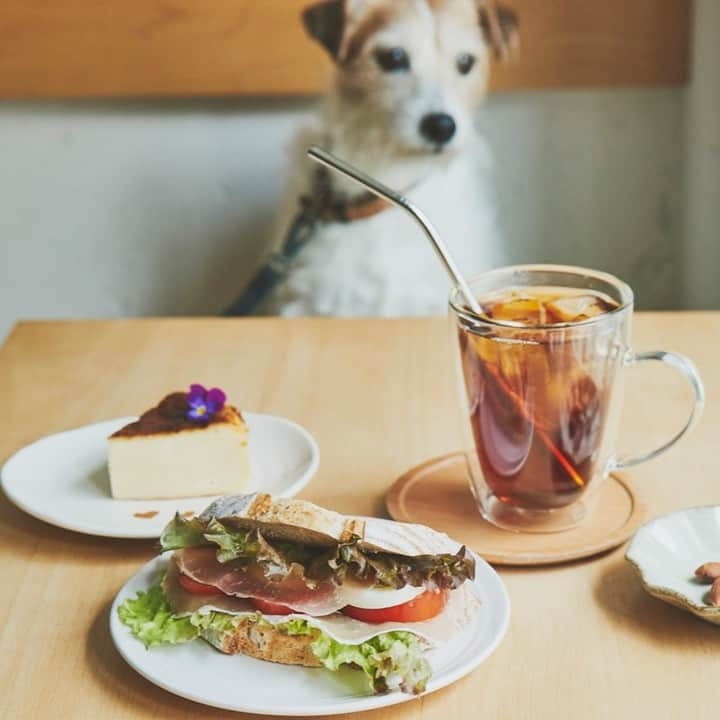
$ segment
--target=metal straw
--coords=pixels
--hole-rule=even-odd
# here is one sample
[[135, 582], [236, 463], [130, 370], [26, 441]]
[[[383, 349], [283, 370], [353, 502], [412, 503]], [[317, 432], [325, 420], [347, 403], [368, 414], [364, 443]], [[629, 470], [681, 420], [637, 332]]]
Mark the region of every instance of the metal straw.
[[341, 159], [317, 146], [313, 145], [307, 150], [309, 157], [355, 181], [370, 191], [403, 209], [418, 223], [429, 240], [455, 286], [457, 286], [471, 310], [480, 315], [482, 310], [445, 245], [430, 221], [422, 211], [403, 195], [388, 187]]

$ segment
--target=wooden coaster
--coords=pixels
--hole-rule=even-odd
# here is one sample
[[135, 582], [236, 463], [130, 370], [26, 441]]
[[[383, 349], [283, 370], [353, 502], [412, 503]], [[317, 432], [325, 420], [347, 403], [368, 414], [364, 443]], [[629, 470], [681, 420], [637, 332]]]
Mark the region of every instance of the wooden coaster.
[[613, 548], [625, 542], [643, 522], [647, 508], [626, 478], [618, 474], [611, 475], [601, 488], [591, 515], [575, 529], [554, 533], [516, 533], [497, 528], [482, 518], [470, 490], [464, 454], [458, 452], [430, 460], [408, 471], [395, 482], [386, 496], [386, 505], [390, 516], [396, 520], [423, 524], [444, 532], [471, 548], [489, 562], [508, 565], [539, 565], [563, 562], [591, 556]]

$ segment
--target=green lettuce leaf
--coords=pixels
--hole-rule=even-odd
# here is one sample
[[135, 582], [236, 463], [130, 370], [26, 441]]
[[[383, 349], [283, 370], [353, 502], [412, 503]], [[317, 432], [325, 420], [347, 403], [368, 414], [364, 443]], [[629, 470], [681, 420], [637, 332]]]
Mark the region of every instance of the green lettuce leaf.
[[234, 632], [241, 618], [239, 617], [216, 611], [203, 614], [196, 612], [189, 617], [190, 622], [198, 631], [200, 635], [213, 645], [220, 644], [221, 639], [224, 634]]
[[320, 633], [311, 646], [313, 652], [327, 669], [336, 670], [342, 665], [355, 665], [365, 672], [375, 693], [383, 693], [389, 690], [391, 680], [397, 679], [403, 692], [417, 694], [424, 691], [432, 670], [424, 654], [423, 645], [417, 636], [407, 631], [394, 631], [379, 635], [357, 645], [351, 645], [340, 643], [324, 633]]
[[159, 584], [150, 588], [147, 592], [139, 591], [135, 599], [127, 599], [118, 609], [120, 620], [131, 629], [133, 635], [143, 642], [146, 648], [160, 644], [176, 644], [195, 639], [199, 634], [198, 628], [194, 626], [189, 617], [179, 617], [174, 615], [169, 605], [164, 592]]
[[313, 629], [306, 620], [298, 618], [293, 618], [282, 624], [282, 629], [289, 635], [297, 636], [298, 635], [308, 635], [312, 633]]
[[354, 578], [372, 580], [375, 585], [398, 588], [408, 585], [430, 589], [455, 589], [469, 579], [474, 579], [475, 567], [474, 559], [467, 552], [464, 546], [459, 549], [457, 553], [430, 554], [407, 556], [385, 552], [374, 552], [360, 547], [358, 538], [354, 538], [351, 542], [339, 544], [337, 554], [330, 564], [342, 579], [347, 574]]
[[127, 599], [118, 607], [118, 614], [122, 623], [129, 627], [133, 635], [142, 641], [147, 648], [161, 644], [178, 644], [194, 640], [204, 632], [220, 634], [233, 631], [239, 620], [238, 616], [215, 611], [203, 614], [197, 612], [190, 615], [180, 616], [174, 614], [170, 606], [161, 584], [155, 584], [147, 592], [139, 591], [134, 599]]
[[176, 514], [172, 521], [163, 530], [160, 540], [162, 551], [173, 550], [189, 547], [210, 546], [214, 544], [218, 547], [217, 558], [220, 563], [238, 559], [256, 559], [265, 555], [277, 562], [278, 558], [277, 553], [258, 532], [247, 529], [229, 528], [215, 518], [206, 523], [200, 521], [197, 517], [187, 520]]
[[[197, 518], [187, 521], [177, 514], [163, 532], [161, 538], [161, 546], [164, 551], [179, 548], [217, 545], [216, 557], [219, 562], [226, 563], [233, 561], [247, 562], [252, 561], [261, 566], [267, 578], [284, 577], [294, 571], [310, 587], [314, 586], [318, 578], [307, 573], [305, 568], [311, 566], [318, 553], [301, 545], [284, 542], [269, 543], [257, 529], [241, 529], [228, 527], [214, 517], [204, 525]], [[332, 572], [326, 561], [321, 576], [326, 577], [330, 576]]]
[[[422, 641], [410, 631], [395, 631], [381, 634], [361, 644], [345, 644], [338, 642], [300, 618], [293, 618], [275, 627], [289, 635], [314, 635], [311, 650], [327, 669], [334, 671], [344, 665], [352, 665], [364, 671], [375, 693], [388, 692], [391, 681], [398, 681], [403, 691], [417, 694], [423, 691], [431, 674], [431, 669], [424, 655]], [[147, 648], [160, 644], [177, 644], [203, 637], [214, 644], [226, 633], [232, 633], [240, 621], [239, 617], [216, 611], [203, 614], [197, 612], [187, 616], [174, 616], [161, 585], [157, 584], [146, 592], [140, 591], [134, 599], [127, 599], [118, 609], [119, 618]], [[257, 613], [253, 620], [260, 624], [270, 624]]]
[[208, 543], [204, 536], [205, 530], [205, 525], [196, 517], [186, 520], [177, 512], [175, 516], [164, 528], [160, 538], [160, 544], [163, 551], [170, 550], [174, 550], [186, 547], [193, 547], [207, 545]]
[[267, 539], [256, 529], [241, 529], [229, 527], [215, 518], [203, 523], [197, 517], [187, 521], [177, 514], [161, 534], [161, 545], [164, 550], [216, 545], [218, 561], [224, 563], [237, 560], [256, 562], [262, 567], [266, 577], [284, 576], [293, 571], [303, 578], [309, 587], [320, 581], [333, 577], [338, 584], [348, 576], [380, 586], [399, 588], [409, 585], [431, 589], [453, 589], [474, 578], [475, 566], [473, 557], [462, 547], [457, 553], [432, 554], [409, 556], [367, 550], [360, 547], [360, 538], [355, 536], [351, 540], [329, 548], [317, 548], [294, 543]]
[[316, 635], [311, 647], [314, 655], [323, 663], [324, 667], [334, 672], [344, 665], [352, 665], [364, 671], [375, 694], [389, 691], [391, 679], [398, 681], [402, 690], [409, 693], [417, 694], [423, 691], [432, 672], [424, 653], [425, 648], [419, 637], [408, 631], [393, 631], [381, 634], [360, 644], [347, 644], [341, 643], [309, 624], [305, 619], [294, 618], [275, 627], [290, 635]]
[[255, 557], [260, 549], [256, 538], [251, 538], [252, 533], [248, 530], [230, 530], [214, 517], [207, 525], [203, 534], [205, 545], [211, 543], [218, 546], [217, 557], [219, 562], [227, 562], [235, 559]]

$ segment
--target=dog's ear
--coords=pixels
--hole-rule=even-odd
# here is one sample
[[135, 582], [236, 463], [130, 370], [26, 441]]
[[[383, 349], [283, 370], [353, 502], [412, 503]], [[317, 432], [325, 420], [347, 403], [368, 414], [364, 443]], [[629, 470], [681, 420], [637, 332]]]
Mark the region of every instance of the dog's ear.
[[346, 0], [324, 0], [303, 10], [302, 17], [306, 30], [310, 35], [327, 49], [333, 59], [337, 61], [340, 57], [345, 32], [346, 18]]
[[302, 14], [304, 25], [310, 36], [323, 45], [336, 63], [342, 63], [351, 58], [361, 45], [366, 34], [362, 29], [371, 30], [384, 16], [381, 10], [384, 0], [324, 0], [305, 9]]
[[492, 0], [477, 0], [480, 22], [486, 41], [495, 53], [496, 58], [502, 61], [508, 60], [518, 50], [518, 18], [516, 13], [511, 9]]

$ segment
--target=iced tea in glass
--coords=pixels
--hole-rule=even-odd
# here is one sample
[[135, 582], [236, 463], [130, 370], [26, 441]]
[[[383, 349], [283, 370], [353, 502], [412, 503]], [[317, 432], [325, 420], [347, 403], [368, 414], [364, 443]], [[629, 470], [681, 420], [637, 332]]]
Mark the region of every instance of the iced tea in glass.
[[[633, 294], [627, 285], [606, 274], [559, 266], [525, 266], [492, 271], [470, 284], [482, 310], [478, 316], [463, 305], [457, 291], [451, 299], [451, 317], [459, 351], [459, 372], [468, 415], [468, 462], [473, 490], [484, 517], [503, 528], [545, 531], [561, 530], [575, 525], [586, 514], [587, 504], [600, 482], [617, 463], [614, 454], [622, 392], [620, 368], [636, 358], [628, 349]], [[665, 359], [654, 356], [640, 359]]]

